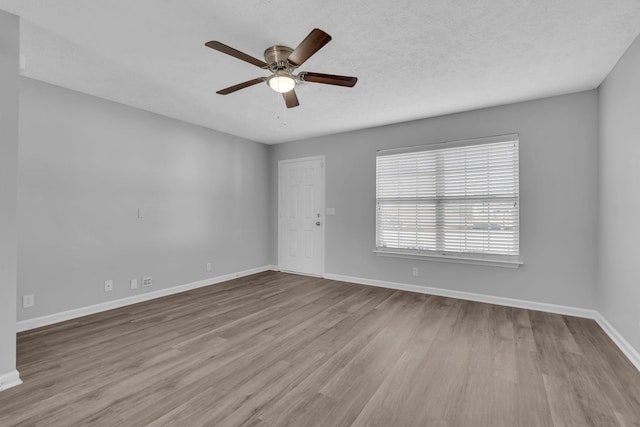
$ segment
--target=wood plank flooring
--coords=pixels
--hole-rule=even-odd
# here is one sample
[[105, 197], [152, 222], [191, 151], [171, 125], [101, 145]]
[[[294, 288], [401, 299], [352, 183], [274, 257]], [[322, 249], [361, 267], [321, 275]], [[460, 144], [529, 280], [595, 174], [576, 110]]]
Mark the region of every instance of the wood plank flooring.
[[22, 333], [18, 337], [18, 368], [25, 384], [0, 393], [0, 426], [341, 426], [506, 426], [640, 426], [640, 375], [594, 321], [590, 320], [273, 272], [267, 272]]

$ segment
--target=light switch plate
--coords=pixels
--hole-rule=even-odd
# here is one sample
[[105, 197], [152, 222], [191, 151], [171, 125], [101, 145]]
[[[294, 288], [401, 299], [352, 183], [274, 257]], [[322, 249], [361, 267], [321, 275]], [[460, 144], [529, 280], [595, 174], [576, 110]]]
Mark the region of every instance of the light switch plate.
[[23, 308], [26, 308], [34, 306], [34, 296], [33, 294], [29, 294], [27, 295], [23, 295], [22, 300], [23, 298], [23, 302], [22, 304]]
[[131, 279], [130, 284], [130, 289], [137, 289], [138, 287], [138, 279]]

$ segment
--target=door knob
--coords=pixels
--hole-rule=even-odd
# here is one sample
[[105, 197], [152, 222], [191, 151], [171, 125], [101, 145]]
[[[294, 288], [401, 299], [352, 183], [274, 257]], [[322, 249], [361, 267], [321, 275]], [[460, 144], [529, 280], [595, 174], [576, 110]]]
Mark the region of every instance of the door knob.
[[320, 226], [321, 225], [320, 221], [318, 221], [314, 224], [316, 224], [316, 226]]

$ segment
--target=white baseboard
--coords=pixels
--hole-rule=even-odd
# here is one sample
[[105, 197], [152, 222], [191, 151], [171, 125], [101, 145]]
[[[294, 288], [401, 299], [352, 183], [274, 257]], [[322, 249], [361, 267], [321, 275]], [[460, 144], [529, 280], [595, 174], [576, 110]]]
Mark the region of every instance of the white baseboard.
[[19, 376], [19, 373], [16, 369], [7, 373], [0, 375], [0, 391], [2, 391], [18, 385], [23, 384]]
[[640, 354], [598, 311], [594, 319], [605, 332], [620, 349], [635, 367], [640, 371]]
[[237, 278], [272, 270], [274, 266], [268, 265], [233, 273], [227, 274], [199, 281], [146, 293], [120, 299], [105, 302], [80, 308], [21, 321], [17, 322], [16, 327], [17, 332], [21, 332], [73, 319], [80, 317], [150, 300], [194, 289], [219, 283]]
[[586, 318], [595, 318], [596, 311], [588, 309], [522, 300], [474, 293], [415, 285], [361, 278], [328, 273], [323, 276], [328, 279], [386, 288], [408, 291], [413, 292], [459, 299], [526, 309]]

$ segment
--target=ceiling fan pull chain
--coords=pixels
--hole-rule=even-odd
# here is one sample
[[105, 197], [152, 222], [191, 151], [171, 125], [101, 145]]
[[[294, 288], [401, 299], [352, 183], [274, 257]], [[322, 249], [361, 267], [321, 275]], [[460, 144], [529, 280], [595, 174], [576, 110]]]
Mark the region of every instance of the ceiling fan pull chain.
[[[276, 119], [280, 120], [281, 118], [282, 120], [282, 125], [286, 127], [286, 117], [287, 109], [286, 104], [282, 104], [280, 100], [282, 98], [278, 92], [275, 99], [277, 100], [276, 113]], [[281, 108], [283, 112], [279, 113], [278, 112]]]
[[287, 111], [288, 109], [285, 104], [281, 104], [284, 111], [283, 114], [283, 126], [286, 126], [287, 124]]

